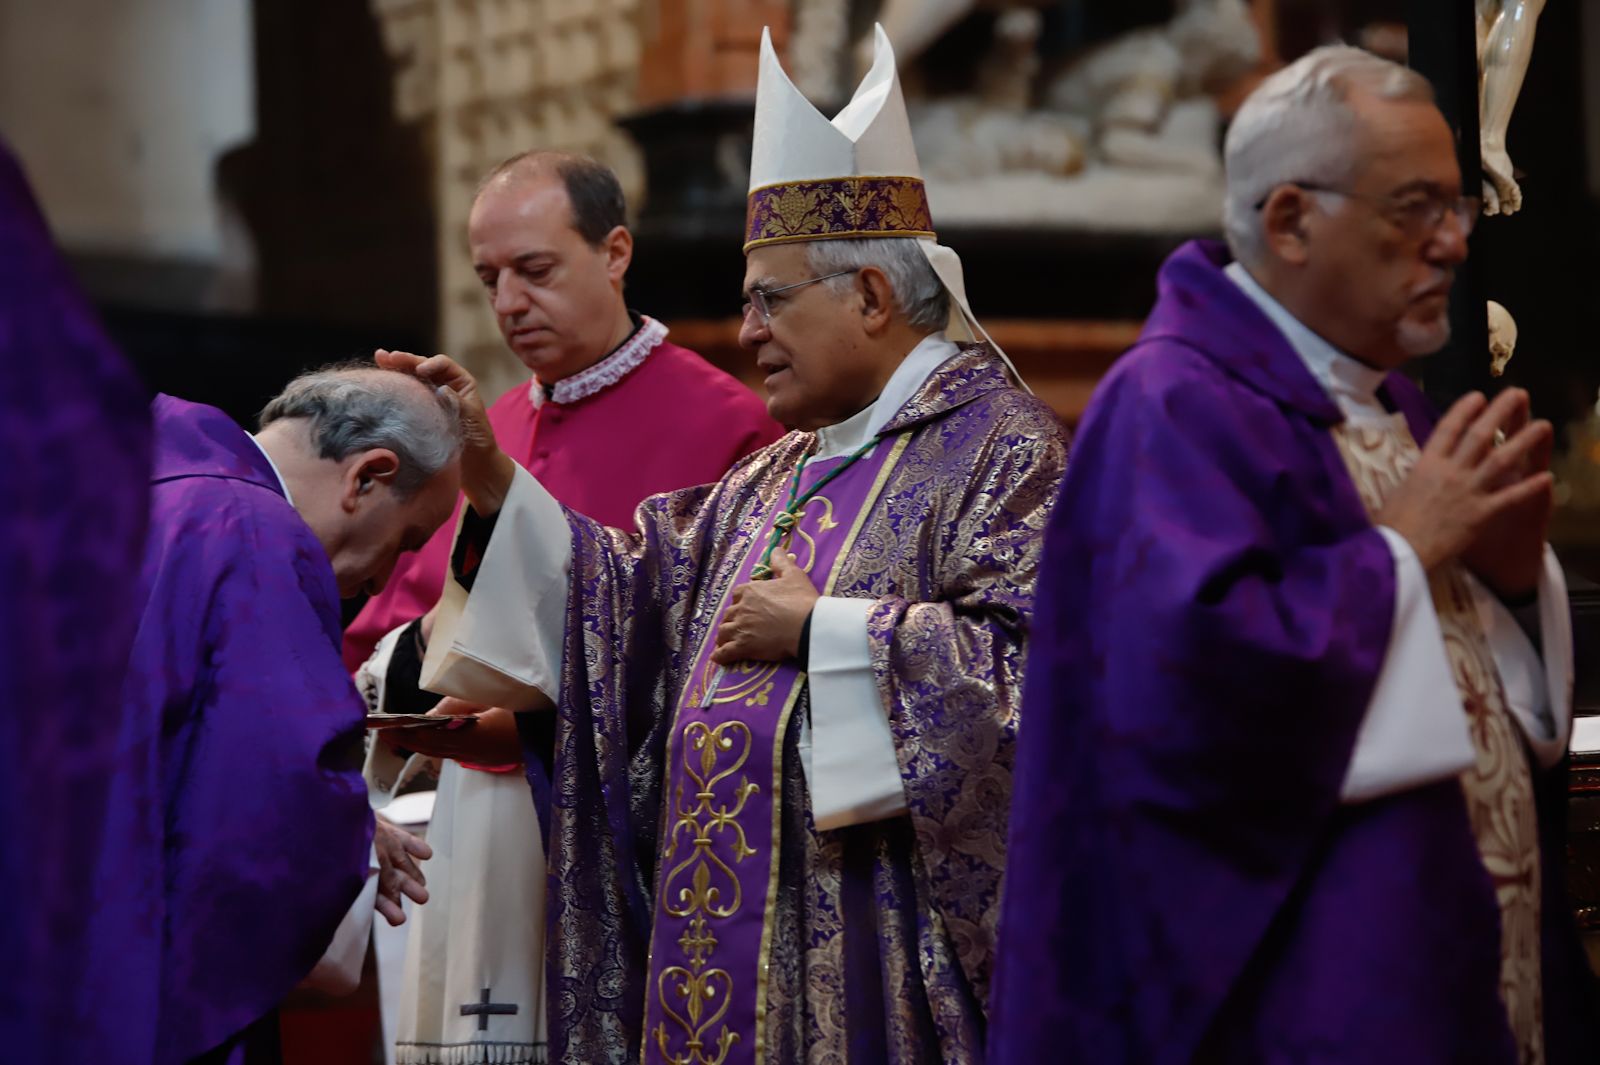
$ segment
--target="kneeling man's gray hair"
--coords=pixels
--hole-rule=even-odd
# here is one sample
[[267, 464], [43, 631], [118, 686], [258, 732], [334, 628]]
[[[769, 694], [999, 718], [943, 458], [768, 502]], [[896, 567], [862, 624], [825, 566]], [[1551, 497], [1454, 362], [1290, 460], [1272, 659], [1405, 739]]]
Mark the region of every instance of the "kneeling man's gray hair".
[[1338, 188], [1350, 180], [1359, 161], [1353, 159], [1358, 121], [1348, 102], [1354, 91], [1393, 101], [1432, 102], [1435, 97], [1429, 81], [1417, 72], [1358, 48], [1334, 44], [1315, 49], [1263, 81], [1241, 105], [1227, 133], [1224, 150], [1227, 189], [1224, 210], [1224, 230], [1235, 258], [1248, 265], [1265, 252], [1261, 213], [1255, 206], [1278, 185], [1304, 181]]
[[[944, 329], [949, 317], [949, 295], [914, 238], [879, 238], [820, 240], [807, 243], [807, 263], [818, 276], [876, 266], [890, 281], [897, 307], [912, 327], [932, 331]], [[837, 291], [842, 291], [854, 281], [852, 277], [839, 277], [824, 283]]]
[[435, 388], [403, 372], [382, 369], [369, 362], [349, 362], [310, 371], [297, 377], [259, 413], [260, 428], [282, 419], [307, 418], [310, 441], [322, 459], [340, 461], [352, 454], [376, 448], [392, 450], [400, 461], [393, 488], [404, 499], [461, 453], [463, 438], [457, 396], [447, 388]]

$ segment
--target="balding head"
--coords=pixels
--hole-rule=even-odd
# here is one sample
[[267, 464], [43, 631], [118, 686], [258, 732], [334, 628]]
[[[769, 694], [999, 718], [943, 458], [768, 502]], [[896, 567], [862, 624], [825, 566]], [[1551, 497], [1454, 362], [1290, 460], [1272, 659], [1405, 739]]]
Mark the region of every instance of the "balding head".
[[631, 262], [632, 238], [624, 223], [625, 203], [616, 175], [594, 159], [562, 152], [538, 151], [515, 156], [493, 169], [482, 182], [468, 219], [468, 240], [475, 272], [484, 286], [502, 334], [510, 350], [547, 385], [594, 365], [633, 331], [623, 298], [623, 279]]
[[626, 224], [626, 201], [618, 179], [610, 168], [588, 156], [556, 150], [531, 150], [512, 157], [495, 166], [481, 181], [474, 199], [474, 204], [491, 190], [499, 192], [529, 183], [558, 182], [565, 190], [569, 212], [568, 224], [592, 248], [598, 248], [614, 228]]

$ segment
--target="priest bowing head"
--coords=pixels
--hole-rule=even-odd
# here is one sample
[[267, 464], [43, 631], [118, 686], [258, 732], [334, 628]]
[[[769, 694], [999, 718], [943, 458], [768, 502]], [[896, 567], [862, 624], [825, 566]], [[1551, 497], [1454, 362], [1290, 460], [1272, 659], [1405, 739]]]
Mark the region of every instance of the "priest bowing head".
[[272, 461], [297, 511], [324, 547], [333, 568], [341, 598], [381, 592], [401, 553], [418, 549], [450, 515], [460, 486], [461, 432], [454, 393], [428, 386], [412, 376], [363, 364], [312, 371], [296, 379], [262, 410], [257, 441]]
[[161, 394], [151, 405], [155, 444], [149, 490], [150, 524], [139, 575], [140, 618], [120, 701], [127, 711], [117, 789], [149, 800], [119, 804], [108, 819], [104, 839], [118, 841], [118, 890], [134, 896], [145, 919], [101, 931], [120, 946], [105, 978], [131, 990], [154, 1031], [145, 1033], [146, 1061], [250, 1061], [277, 1042], [275, 1008], [323, 954], [362, 889], [375, 850], [379, 912], [399, 924], [403, 895], [420, 904], [428, 899], [415, 859], [428, 857], [428, 846], [373, 818], [358, 768], [363, 704], [339, 657], [339, 597], [383, 586], [399, 552], [423, 542], [448, 515], [459, 485], [462, 442], [457, 400], [408, 376], [365, 366], [322, 369], [296, 379], [265, 407], [254, 439], [221, 410]]

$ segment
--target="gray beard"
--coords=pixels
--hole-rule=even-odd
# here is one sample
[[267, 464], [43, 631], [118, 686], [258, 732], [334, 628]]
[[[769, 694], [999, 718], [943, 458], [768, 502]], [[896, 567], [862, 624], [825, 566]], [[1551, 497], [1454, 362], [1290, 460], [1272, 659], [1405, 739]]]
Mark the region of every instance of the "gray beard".
[[1401, 349], [1414, 357], [1430, 355], [1438, 351], [1450, 340], [1451, 328], [1447, 314], [1441, 314], [1438, 319], [1428, 323], [1418, 323], [1410, 321], [1403, 321], [1397, 326], [1396, 338]]

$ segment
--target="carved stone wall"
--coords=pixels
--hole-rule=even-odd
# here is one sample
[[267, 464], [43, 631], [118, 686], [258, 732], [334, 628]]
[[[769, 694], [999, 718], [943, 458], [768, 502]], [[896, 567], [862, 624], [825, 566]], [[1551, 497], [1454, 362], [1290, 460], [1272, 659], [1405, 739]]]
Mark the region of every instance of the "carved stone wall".
[[590, 153], [616, 170], [632, 205], [642, 194], [642, 168], [636, 149], [612, 119], [634, 107], [641, 45], [642, 0], [371, 0], [397, 68], [395, 91], [398, 116], [425, 125], [434, 161], [438, 234], [440, 347], [477, 374], [492, 397], [527, 374], [504, 347], [470, 262], [466, 242], [466, 219], [478, 181], [497, 162], [528, 148], [556, 148]]

